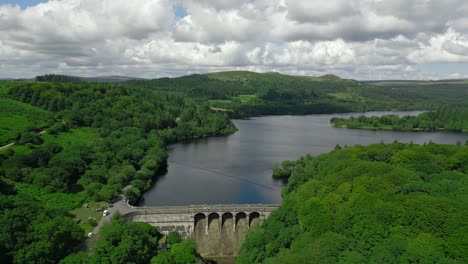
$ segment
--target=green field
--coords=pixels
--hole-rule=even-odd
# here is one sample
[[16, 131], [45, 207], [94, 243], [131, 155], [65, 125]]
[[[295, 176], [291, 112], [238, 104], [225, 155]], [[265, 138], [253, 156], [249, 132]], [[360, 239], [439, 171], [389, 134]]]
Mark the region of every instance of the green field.
[[256, 99], [257, 97], [256, 95], [253, 94], [249, 95], [239, 95], [232, 100], [238, 100], [242, 103], [249, 103], [251, 101]]
[[70, 193], [52, 192], [52, 193], [47, 191], [43, 188], [36, 186], [32, 184], [22, 183], [15, 183], [15, 186], [20, 193], [24, 192], [30, 195], [34, 196], [35, 199], [39, 200], [44, 207], [48, 209], [60, 209], [71, 210], [81, 205], [85, 197], [84, 196]]
[[[52, 135], [45, 133], [40, 136], [44, 141], [43, 145], [49, 142], [53, 142], [57, 143], [66, 149], [92, 144], [98, 140], [99, 138], [94, 128], [83, 127], [81, 128], [74, 128], [67, 132], [63, 132], [57, 135]], [[15, 153], [20, 153], [24, 154], [31, 153], [32, 149], [25, 145], [20, 145], [16, 144], [10, 147]], [[0, 153], [5, 153], [8, 149], [2, 149]]]
[[74, 128], [67, 132], [63, 132], [57, 135], [43, 134], [42, 137], [45, 142], [55, 142], [65, 148], [75, 147], [92, 144], [99, 139], [99, 138], [95, 129], [87, 127], [83, 127], [79, 128]]
[[89, 233], [90, 232], [94, 229], [94, 225], [91, 225], [89, 219], [95, 219], [96, 223], [99, 223], [102, 217], [102, 210], [103, 208], [107, 208], [108, 204], [109, 203], [103, 202], [89, 202], [87, 207], [80, 207], [70, 211], [71, 214], [75, 216], [75, 220], [78, 224], [85, 232], [85, 234]]
[[0, 117], [0, 146], [12, 142], [18, 132], [19, 133], [23, 131], [27, 128], [44, 128], [47, 124], [47, 120], [49, 112], [34, 106], [24, 103], [9, 99], [0, 99], [0, 111], [2, 114]]

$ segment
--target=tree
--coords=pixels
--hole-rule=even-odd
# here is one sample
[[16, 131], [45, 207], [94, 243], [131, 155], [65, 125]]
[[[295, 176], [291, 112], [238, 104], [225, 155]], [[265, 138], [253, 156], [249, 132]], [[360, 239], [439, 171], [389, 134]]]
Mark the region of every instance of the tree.
[[158, 253], [158, 255], [151, 260], [151, 264], [191, 264], [200, 263], [199, 259], [196, 252], [196, 246], [195, 241], [191, 239], [181, 241], [180, 243], [173, 244], [169, 251], [162, 251]]
[[139, 189], [135, 187], [131, 187], [125, 191], [125, 195], [128, 199], [131, 204], [135, 203], [140, 197], [141, 193]]
[[177, 231], [173, 231], [168, 234], [166, 239], [166, 243], [171, 246], [175, 244], [179, 243], [183, 240], [182, 239], [180, 235]]
[[151, 258], [157, 253], [157, 243], [161, 236], [155, 227], [145, 223], [133, 222], [125, 222], [123, 218], [118, 214], [113, 217], [111, 222], [103, 226], [101, 230], [102, 239], [93, 250], [89, 262], [92, 263], [104, 263], [108, 262], [113, 263], [132, 263], [141, 264], [150, 262]]

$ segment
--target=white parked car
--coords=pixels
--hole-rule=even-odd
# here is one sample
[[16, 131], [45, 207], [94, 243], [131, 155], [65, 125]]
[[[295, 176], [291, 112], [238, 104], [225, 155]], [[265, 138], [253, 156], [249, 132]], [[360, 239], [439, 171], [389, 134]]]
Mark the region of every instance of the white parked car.
[[91, 232], [90, 231], [87, 235], [89, 238], [93, 236], [94, 234]]
[[109, 215], [109, 211], [108, 210], [104, 210], [103, 212], [103, 216], [105, 216]]

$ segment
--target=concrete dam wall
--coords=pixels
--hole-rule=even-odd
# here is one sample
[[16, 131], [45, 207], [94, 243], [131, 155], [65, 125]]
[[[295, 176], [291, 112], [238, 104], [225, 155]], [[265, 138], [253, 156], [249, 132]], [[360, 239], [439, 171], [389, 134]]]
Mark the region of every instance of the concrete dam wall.
[[147, 207], [136, 207], [133, 212], [123, 215], [128, 220], [148, 223], [158, 228], [161, 233], [167, 234], [172, 231], [177, 231], [183, 238], [192, 237], [196, 240], [198, 247], [198, 252], [205, 257], [228, 256], [236, 256], [242, 244], [249, 229], [259, 224], [271, 214], [279, 205], [198, 205], [196, 206]]

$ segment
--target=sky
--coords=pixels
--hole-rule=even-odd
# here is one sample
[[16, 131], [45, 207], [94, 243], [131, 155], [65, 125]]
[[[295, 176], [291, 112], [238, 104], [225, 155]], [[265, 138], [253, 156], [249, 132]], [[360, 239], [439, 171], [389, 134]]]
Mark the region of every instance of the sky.
[[431, 79], [468, 78], [468, 0], [216, 0], [32, 0], [18, 1], [0, 0], [0, 78], [23, 78], [50, 73], [84, 76], [118, 75], [151, 78], [230, 70], [248, 70], [260, 72], [276, 71], [284, 74], [318, 76], [326, 74], [334, 74], [344, 78], [363, 80], [398, 79]]

